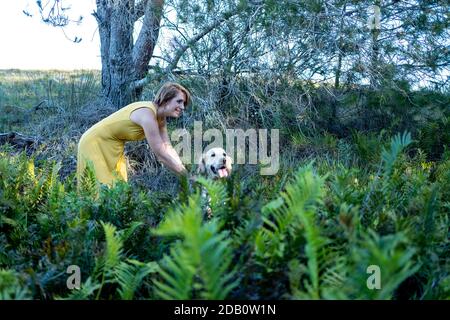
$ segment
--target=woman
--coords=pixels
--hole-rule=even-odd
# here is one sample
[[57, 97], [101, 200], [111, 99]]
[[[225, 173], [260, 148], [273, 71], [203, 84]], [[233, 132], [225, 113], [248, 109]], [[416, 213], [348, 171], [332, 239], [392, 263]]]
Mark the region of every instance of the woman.
[[124, 148], [125, 142], [146, 139], [159, 160], [177, 175], [186, 175], [187, 171], [181, 161], [179, 156], [173, 148], [169, 140], [166, 123], [166, 118], [171, 117], [176, 118], [180, 117], [184, 109], [190, 103], [190, 94], [187, 89], [178, 84], [169, 82], [164, 84], [157, 93], [154, 101], [144, 101], [132, 103], [126, 106], [94, 125], [83, 134], [78, 144], [77, 167], [77, 178], [79, 187], [81, 178], [88, 162], [92, 164], [97, 180], [101, 183], [111, 186], [116, 179], [127, 180], [126, 160], [124, 156]]

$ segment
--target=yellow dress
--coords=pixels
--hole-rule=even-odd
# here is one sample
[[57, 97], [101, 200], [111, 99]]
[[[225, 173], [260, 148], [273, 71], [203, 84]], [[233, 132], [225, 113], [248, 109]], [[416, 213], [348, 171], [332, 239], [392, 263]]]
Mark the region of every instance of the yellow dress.
[[156, 107], [151, 101], [142, 101], [129, 104], [94, 125], [85, 132], [80, 139], [78, 146], [77, 161], [77, 177], [78, 187], [80, 184], [80, 179], [87, 165], [88, 161], [92, 163], [97, 180], [101, 183], [111, 186], [115, 180], [120, 179], [127, 181], [127, 176], [126, 159], [124, 155], [124, 146], [126, 141], [144, 140], [145, 136], [143, 128], [130, 120], [130, 116], [133, 111], [140, 108], [148, 108], [156, 114]]

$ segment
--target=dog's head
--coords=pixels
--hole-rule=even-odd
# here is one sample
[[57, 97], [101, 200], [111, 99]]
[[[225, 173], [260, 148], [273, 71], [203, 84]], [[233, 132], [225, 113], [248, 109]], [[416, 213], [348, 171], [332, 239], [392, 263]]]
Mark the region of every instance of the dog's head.
[[231, 174], [232, 166], [232, 159], [226, 153], [224, 149], [220, 148], [212, 148], [203, 154], [201, 159], [200, 159], [198, 171], [200, 174], [204, 174], [208, 177], [214, 179], [227, 178]]

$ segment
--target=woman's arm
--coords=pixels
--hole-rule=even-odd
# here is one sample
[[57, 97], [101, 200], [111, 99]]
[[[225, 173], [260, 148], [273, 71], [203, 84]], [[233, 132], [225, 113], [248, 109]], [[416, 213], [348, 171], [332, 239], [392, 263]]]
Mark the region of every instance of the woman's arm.
[[178, 155], [174, 156], [173, 151], [176, 154], [175, 150], [171, 151], [166, 145], [161, 137], [159, 128], [158, 123], [154, 114], [149, 109], [145, 108], [135, 110], [130, 116], [130, 119], [134, 122], [140, 125], [143, 129], [147, 140], [151, 148], [154, 152], [159, 160], [165, 165], [172, 171], [178, 175], [187, 175], [187, 170], [183, 165]]
[[165, 146], [167, 151], [175, 160], [181, 164], [182, 164], [182, 162], [178, 154], [173, 147], [170, 141], [168, 134], [167, 126], [166, 125], [166, 121], [159, 126], [159, 127], [161, 138]]

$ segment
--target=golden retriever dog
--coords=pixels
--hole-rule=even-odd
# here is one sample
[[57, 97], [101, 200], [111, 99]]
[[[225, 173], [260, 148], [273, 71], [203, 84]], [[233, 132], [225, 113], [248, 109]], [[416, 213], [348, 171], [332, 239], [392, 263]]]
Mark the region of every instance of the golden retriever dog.
[[199, 173], [204, 175], [207, 177], [215, 180], [216, 179], [227, 178], [231, 174], [232, 168], [232, 159], [228, 156], [223, 148], [215, 147], [217, 148], [212, 148], [203, 154], [201, 159], [200, 159], [198, 171]]
[[[198, 173], [207, 177], [214, 180], [220, 179], [224, 179], [228, 178], [231, 174], [232, 168], [232, 158], [228, 156], [223, 148], [212, 148], [203, 154], [199, 162]], [[212, 218], [212, 211], [210, 205], [211, 200], [204, 187], [201, 194], [204, 204], [204, 213], [207, 218], [210, 219]]]

